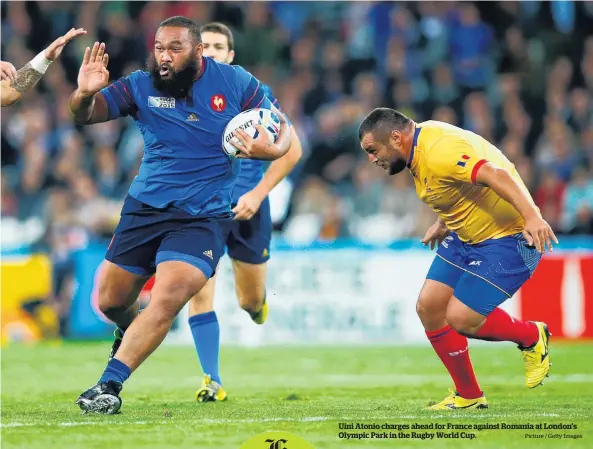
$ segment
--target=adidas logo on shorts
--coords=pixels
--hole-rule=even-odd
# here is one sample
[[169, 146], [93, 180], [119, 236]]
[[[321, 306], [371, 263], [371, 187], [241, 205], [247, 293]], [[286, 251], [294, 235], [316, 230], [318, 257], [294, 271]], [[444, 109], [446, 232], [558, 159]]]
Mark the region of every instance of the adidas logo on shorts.
[[213, 254], [212, 250], [207, 250], [202, 253], [211, 259], [213, 259]]

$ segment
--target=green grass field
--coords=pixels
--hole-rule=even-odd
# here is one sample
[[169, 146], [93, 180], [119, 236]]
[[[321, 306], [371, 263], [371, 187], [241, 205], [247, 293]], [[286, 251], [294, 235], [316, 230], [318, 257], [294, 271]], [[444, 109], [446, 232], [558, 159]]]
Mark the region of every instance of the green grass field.
[[[268, 430], [282, 430], [294, 433], [308, 440], [316, 448], [367, 447], [428, 448], [593, 448], [593, 344], [551, 344], [552, 375], [543, 387], [528, 391], [523, 385], [523, 365], [518, 351], [509, 344], [489, 344], [472, 347], [472, 356], [477, 373], [490, 404], [489, 410], [448, 414], [422, 410], [429, 401], [442, 399], [451, 385], [448, 376], [430, 347], [354, 348], [270, 348], [258, 349], [224, 348], [222, 354], [223, 380], [230, 395], [226, 403], [196, 404], [193, 395], [202, 378], [194, 350], [189, 347], [165, 347], [156, 352], [129, 380], [122, 394], [124, 403], [121, 414], [114, 416], [81, 415], [74, 401], [80, 393], [95, 382], [103, 370], [110, 343], [69, 343], [58, 345], [10, 346], [2, 350], [2, 447], [30, 449], [157, 448], [237, 448], [251, 437]], [[338, 437], [340, 422], [372, 424], [499, 424], [577, 424], [578, 430], [466, 430], [475, 434], [476, 439], [372, 439], [347, 441]], [[577, 435], [583, 438], [549, 439], [548, 434]], [[542, 439], [525, 438], [526, 433], [544, 435]], [[417, 430], [434, 434], [436, 430]]]

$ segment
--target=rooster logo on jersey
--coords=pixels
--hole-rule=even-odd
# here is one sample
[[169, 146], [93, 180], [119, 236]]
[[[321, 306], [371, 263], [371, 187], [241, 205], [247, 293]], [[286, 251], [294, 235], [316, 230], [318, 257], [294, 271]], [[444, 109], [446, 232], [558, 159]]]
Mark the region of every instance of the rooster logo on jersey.
[[214, 111], [219, 112], [223, 112], [226, 108], [226, 100], [224, 96], [220, 94], [218, 94], [211, 97], [211, 107]]

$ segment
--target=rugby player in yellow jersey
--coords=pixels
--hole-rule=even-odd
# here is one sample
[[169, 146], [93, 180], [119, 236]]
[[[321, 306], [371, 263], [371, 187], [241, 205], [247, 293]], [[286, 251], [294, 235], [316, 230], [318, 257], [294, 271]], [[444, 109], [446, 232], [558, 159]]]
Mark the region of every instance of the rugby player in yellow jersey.
[[434, 121], [417, 123], [394, 109], [379, 108], [372, 111], [360, 125], [359, 132], [362, 147], [371, 161], [393, 175], [407, 168], [413, 176], [418, 196], [438, 214], [437, 222], [429, 228], [422, 242], [438, 249], [417, 302], [417, 312], [433, 347], [453, 379], [455, 388], [446, 399], [428, 408], [441, 410], [488, 408], [487, 401], [476, 379], [469, 356], [467, 337], [490, 341], [512, 341], [519, 345], [525, 363], [527, 387], [532, 388], [542, 384], [550, 369], [548, 350], [549, 332], [545, 323], [517, 320], [498, 307], [513, 295], [532, 275], [546, 249], [552, 250], [552, 242], [559, 243], [551, 228], [544, 220], [512, 163], [495, 147], [478, 135], [445, 123]]

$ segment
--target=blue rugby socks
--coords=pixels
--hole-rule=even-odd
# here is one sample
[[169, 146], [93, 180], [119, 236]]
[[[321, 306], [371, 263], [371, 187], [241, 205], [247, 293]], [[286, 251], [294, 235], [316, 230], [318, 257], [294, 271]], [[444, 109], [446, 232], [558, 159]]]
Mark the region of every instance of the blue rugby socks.
[[215, 310], [190, 317], [189, 322], [198, 356], [204, 374], [210, 375], [212, 380], [222, 385], [219, 372], [220, 329], [218, 320]]
[[126, 364], [114, 358], [109, 361], [105, 370], [98, 383], [113, 381], [118, 382], [123, 384], [131, 375], [131, 370]]

